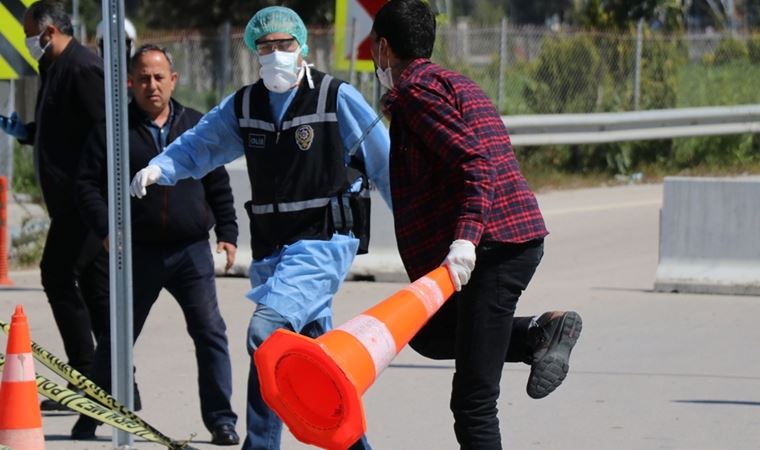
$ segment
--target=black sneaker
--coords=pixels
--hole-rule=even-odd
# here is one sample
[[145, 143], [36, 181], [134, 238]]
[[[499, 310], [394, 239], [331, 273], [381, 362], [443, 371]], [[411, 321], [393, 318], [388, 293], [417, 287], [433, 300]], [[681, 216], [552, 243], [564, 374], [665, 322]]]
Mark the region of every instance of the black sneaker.
[[92, 440], [96, 438], [96, 429], [100, 422], [84, 415], [81, 415], [73, 427], [71, 433], [71, 439], [76, 440]]
[[214, 427], [211, 433], [211, 443], [218, 446], [238, 445], [240, 440], [238, 434], [236, 433], [234, 425], [230, 424], [222, 424]]
[[71, 409], [54, 400], [46, 399], [40, 402], [40, 411], [62, 411], [73, 412]]
[[545, 397], [555, 390], [564, 381], [569, 369], [569, 359], [571, 351], [577, 341], [582, 329], [582, 320], [579, 314], [573, 311], [567, 312], [555, 311], [542, 314], [537, 320], [538, 325], [537, 329], [538, 333], [532, 357], [531, 369], [526, 389], [529, 396], [535, 399], [539, 399]]

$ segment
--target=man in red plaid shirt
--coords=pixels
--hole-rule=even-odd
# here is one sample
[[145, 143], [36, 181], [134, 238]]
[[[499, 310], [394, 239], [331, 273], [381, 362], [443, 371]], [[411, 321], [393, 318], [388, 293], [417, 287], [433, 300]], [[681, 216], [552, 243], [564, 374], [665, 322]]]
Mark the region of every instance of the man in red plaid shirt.
[[577, 312], [549, 312], [537, 317], [513, 317], [519, 298], [531, 279], [543, 255], [543, 238], [548, 234], [538, 204], [519, 169], [506, 128], [490, 100], [474, 82], [459, 74], [440, 67], [430, 61], [435, 38], [435, 18], [427, 3], [420, 0], [391, 0], [378, 11], [372, 28], [372, 52], [378, 78], [387, 90], [382, 109], [390, 118], [390, 181], [397, 242], [407, 273], [414, 280], [443, 264], [447, 267], [457, 292], [414, 338], [409, 344], [424, 356], [436, 359], [456, 359], [451, 404], [455, 420], [454, 430], [462, 449], [502, 449], [496, 405], [504, 362], [525, 362], [532, 365], [526, 392], [533, 398], [544, 398], [561, 384], [568, 371], [570, 353], [581, 331], [582, 321]]

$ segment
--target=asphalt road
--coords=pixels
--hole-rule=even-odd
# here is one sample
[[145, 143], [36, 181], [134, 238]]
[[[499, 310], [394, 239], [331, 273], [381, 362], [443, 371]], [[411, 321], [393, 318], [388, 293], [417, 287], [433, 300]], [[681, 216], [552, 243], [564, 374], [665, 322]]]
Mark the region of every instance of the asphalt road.
[[[662, 198], [662, 185], [638, 185], [546, 193], [538, 196], [552, 234], [547, 238], [545, 257], [532, 283], [521, 300], [517, 313], [527, 315], [555, 309], [574, 309], [584, 317], [584, 330], [571, 360], [571, 372], [563, 385], [546, 399], [532, 400], [525, 393], [528, 366], [510, 364], [504, 368], [499, 414], [505, 449], [600, 450], [682, 449], [687, 450], [751, 449], [760, 447], [760, 362], [754, 344], [760, 341], [760, 301], [753, 297], [653, 293], [652, 289], [657, 262], [659, 210]], [[457, 449], [448, 402], [453, 366], [447, 362], [429, 361], [405, 348], [363, 396], [369, 438], [375, 450]], [[177, 304], [164, 293], [155, 306], [134, 352], [144, 409], [139, 415], [172, 438], [183, 439], [195, 432], [194, 445], [201, 449], [212, 449], [199, 414], [194, 353]], [[36, 271], [10, 273], [16, 287], [0, 289], [0, 316], [8, 320], [16, 304], [23, 304], [30, 321], [33, 340], [62, 357], [62, 347]], [[217, 280], [222, 311], [227, 323], [233, 360], [234, 408], [242, 415], [248, 359], [244, 344], [245, 330], [254, 305], [243, 297], [248, 287], [247, 279], [229, 277]], [[404, 283], [370, 282], [345, 282], [335, 301], [336, 324], [342, 323], [403, 287]], [[112, 449], [109, 427], [99, 427], [97, 442], [73, 442], [67, 437], [76, 416], [53, 414], [42, 417], [48, 449]], [[283, 449], [307, 449], [285, 431]], [[360, 257], [368, 267], [386, 263], [369, 255]], [[136, 440], [136, 448], [160, 448], [155, 444]], [[245, 423], [242, 416], [236, 428], [242, 435]], [[56, 378], [38, 363], [38, 372]]]

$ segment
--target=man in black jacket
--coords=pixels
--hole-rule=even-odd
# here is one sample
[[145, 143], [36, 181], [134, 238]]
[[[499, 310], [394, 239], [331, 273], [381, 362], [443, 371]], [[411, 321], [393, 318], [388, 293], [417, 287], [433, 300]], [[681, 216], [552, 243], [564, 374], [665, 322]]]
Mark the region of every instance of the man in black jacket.
[[[205, 426], [212, 432], [212, 443], [219, 445], [236, 445], [239, 441], [235, 428], [237, 417], [231, 408], [230, 400], [232, 388], [231, 368], [225, 324], [218, 308], [215, 286], [213, 260], [208, 242], [210, 229], [214, 224], [218, 242], [217, 252], [227, 251], [227, 270], [234, 260], [238, 230], [228, 174], [222, 166], [199, 180], [188, 179], [174, 186], [155, 186], [151, 199], [131, 202], [134, 311], [134, 339], [138, 337], [150, 310], [162, 288], [166, 288], [177, 300], [184, 314], [188, 331], [195, 344], [201, 411]], [[130, 167], [133, 175], [175, 138], [195, 125], [202, 118], [199, 112], [183, 106], [171, 98], [177, 79], [169, 52], [154, 45], [144, 45], [135, 51], [128, 80], [135, 96], [129, 106], [129, 129]], [[108, 249], [108, 220], [105, 190], [107, 161], [105, 127], [101, 126], [94, 131], [85, 148], [76, 185], [77, 197], [82, 217], [102, 240], [104, 246]], [[107, 390], [110, 386], [110, 344], [107, 338], [98, 343], [93, 381]], [[76, 439], [94, 438], [97, 422], [83, 415], [72, 429], [72, 437]]]
[[[61, 336], [69, 364], [83, 374], [90, 376], [95, 352], [95, 339], [109, 327], [108, 304], [108, 277], [101, 274], [102, 265], [93, 263], [100, 250], [99, 244], [88, 238], [88, 230], [81, 221], [74, 202], [74, 181], [82, 148], [88, 134], [96, 124], [103, 121], [105, 112], [103, 60], [72, 37], [73, 27], [61, 3], [44, 0], [32, 4], [25, 13], [23, 26], [30, 55], [39, 61], [40, 86], [36, 102], [35, 121], [25, 124], [13, 113], [10, 118], [0, 116], [0, 128], [24, 144], [34, 145], [34, 161], [36, 173], [50, 218], [50, 225], [40, 265], [41, 280]], [[42, 410], [65, 409], [52, 400], [46, 400], [41, 403]]]

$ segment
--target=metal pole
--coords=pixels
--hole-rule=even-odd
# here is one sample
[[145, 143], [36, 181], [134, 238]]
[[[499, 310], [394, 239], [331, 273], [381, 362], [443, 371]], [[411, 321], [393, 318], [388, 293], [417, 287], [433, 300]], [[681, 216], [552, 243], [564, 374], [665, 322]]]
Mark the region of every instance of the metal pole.
[[225, 96], [227, 87], [230, 81], [231, 71], [231, 21], [225, 21], [221, 28], [221, 59], [218, 89], [218, 97], [220, 101]]
[[[9, 193], [13, 191], [13, 181], [15, 157], [14, 152], [15, 140], [8, 136], [9, 141], [10, 151], [9, 155], [8, 178]], [[16, 109], [15, 99], [16, 95], [16, 84], [15, 80], [10, 80], [10, 89], [8, 106], [8, 110], [9, 114]]]
[[497, 86], [498, 90], [497, 95], [497, 108], [500, 114], [504, 108], [505, 80], [505, 75], [507, 63], [507, 18], [503, 17], [501, 21], [500, 36], [500, 44], [499, 67], [498, 82]]
[[82, 41], [81, 25], [79, 11], [79, 0], [72, 0], [72, 20], [73, 34], [78, 40]]
[[732, 37], [735, 37], [736, 33], [736, 17], [734, 4], [734, 0], [726, 0], [725, 4], [726, 8], [726, 13], [729, 29]]
[[[117, 399], [133, 410], [133, 361], [132, 354], [133, 332], [131, 228], [129, 188], [129, 143], [127, 137], [126, 49], [124, 22], [124, 0], [110, 0], [102, 2], [105, 88], [108, 161], [109, 228], [110, 244], [109, 260], [110, 278], [110, 308], [112, 392]], [[132, 447], [132, 434], [113, 428], [113, 448], [124, 449]]]
[[[0, 175], [7, 175], [8, 185], [8, 190], [12, 192], [13, 163], [14, 157], [13, 153], [14, 149], [15, 139], [9, 135], [3, 133], [0, 144]], [[14, 80], [0, 81], [0, 99], [4, 99], [7, 94], [7, 99], [0, 108], [0, 113], [8, 117], [15, 110], [14, 105], [15, 90], [14, 85]]]
[[639, 110], [640, 104], [640, 94], [641, 72], [641, 62], [643, 38], [643, 18], [639, 20], [637, 27], [637, 37], [636, 44], [634, 84], [634, 110]]
[[355, 67], [357, 58], [356, 45], [356, 18], [352, 17], [351, 21], [350, 38], [350, 54], [349, 77], [349, 83], [355, 86], [355, 74], [356, 72]]
[[462, 41], [462, 57], [465, 62], [469, 64], [469, 60], [471, 56], [470, 45], [470, 31], [469, 22], [467, 18], [466, 18], [460, 22], [461, 28], [458, 32], [463, 33], [459, 36]]

